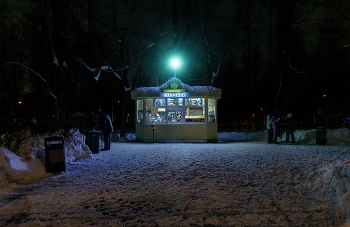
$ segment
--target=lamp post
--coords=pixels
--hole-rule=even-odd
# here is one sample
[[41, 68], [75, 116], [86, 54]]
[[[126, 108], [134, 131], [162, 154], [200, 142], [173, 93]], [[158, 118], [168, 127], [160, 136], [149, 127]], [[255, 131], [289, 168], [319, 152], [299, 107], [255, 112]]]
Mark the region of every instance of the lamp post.
[[174, 78], [176, 78], [176, 69], [180, 66], [180, 62], [179, 58], [175, 57], [173, 58], [172, 58], [170, 63], [171, 65], [174, 69]]

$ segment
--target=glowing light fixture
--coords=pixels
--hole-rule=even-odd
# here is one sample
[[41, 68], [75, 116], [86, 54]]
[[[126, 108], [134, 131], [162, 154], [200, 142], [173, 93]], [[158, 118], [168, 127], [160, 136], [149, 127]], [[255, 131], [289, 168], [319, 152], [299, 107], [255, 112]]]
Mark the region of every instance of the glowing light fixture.
[[171, 59], [170, 64], [174, 69], [174, 76], [176, 79], [176, 70], [181, 64], [181, 62], [179, 58], [175, 57]]

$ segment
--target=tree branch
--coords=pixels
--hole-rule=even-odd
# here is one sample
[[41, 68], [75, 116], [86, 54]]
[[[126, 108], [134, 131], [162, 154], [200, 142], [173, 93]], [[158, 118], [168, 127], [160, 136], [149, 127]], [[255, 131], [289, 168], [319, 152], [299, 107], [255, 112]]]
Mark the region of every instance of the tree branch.
[[41, 79], [43, 80], [47, 87], [49, 93], [55, 100], [55, 116], [57, 125], [57, 129], [59, 129], [59, 115], [58, 100], [55, 95], [51, 92], [50, 88], [46, 80], [39, 74], [33, 70], [17, 62], [8, 62], [0, 66], [0, 68], [9, 65], [15, 65], [19, 66], [32, 73], [36, 75]]
[[48, 84], [46, 80], [39, 74], [33, 70], [17, 62], [8, 62], [2, 65], [0, 65], [0, 68], [5, 66], [8, 65], [17, 65], [32, 73], [36, 75], [43, 80], [47, 87], [48, 91], [53, 98], [57, 101], [57, 99], [55, 95], [51, 92]]
[[[121, 82], [123, 80], [117, 72], [120, 71], [130, 70], [129, 69], [141, 64], [142, 63], [137, 63], [130, 66], [127, 65], [126, 67], [117, 69], [114, 69], [110, 66], [102, 66], [99, 68], [91, 68], [79, 57], [74, 57], [75, 59], [76, 60], [86, 68], [90, 73], [94, 73], [97, 72], [97, 75], [95, 76], [95, 80], [98, 81], [102, 71], [105, 72], [109, 73], [113, 73]], [[131, 87], [124, 87], [124, 90], [127, 91], [131, 90]]]

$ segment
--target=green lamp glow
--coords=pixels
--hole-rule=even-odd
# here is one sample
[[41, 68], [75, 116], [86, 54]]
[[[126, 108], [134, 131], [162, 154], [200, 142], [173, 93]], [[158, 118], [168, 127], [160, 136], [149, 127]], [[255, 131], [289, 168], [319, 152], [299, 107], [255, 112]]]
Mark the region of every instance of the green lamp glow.
[[176, 70], [181, 64], [180, 59], [176, 57], [175, 57], [171, 59], [170, 63], [171, 65], [174, 69], [174, 76], [176, 79]]

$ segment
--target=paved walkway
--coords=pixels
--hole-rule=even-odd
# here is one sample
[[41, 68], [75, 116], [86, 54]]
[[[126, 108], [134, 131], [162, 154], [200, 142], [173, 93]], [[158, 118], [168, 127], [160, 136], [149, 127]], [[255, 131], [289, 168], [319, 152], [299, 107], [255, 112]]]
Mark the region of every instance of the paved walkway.
[[320, 168], [341, 159], [349, 158], [350, 154], [343, 148], [323, 146], [281, 145], [247, 143], [191, 144], [157, 144], [113, 143], [111, 151], [104, 151], [94, 155], [94, 161], [82, 162], [67, 166], [66, 172], [16, 190], [6, 198], [0, 199], [0, 226], [210, 226], [339, 226], [345, 222], [345, 215], [331, 196], [333, 192], [317, 186], [317, 181], [322, 175]]

